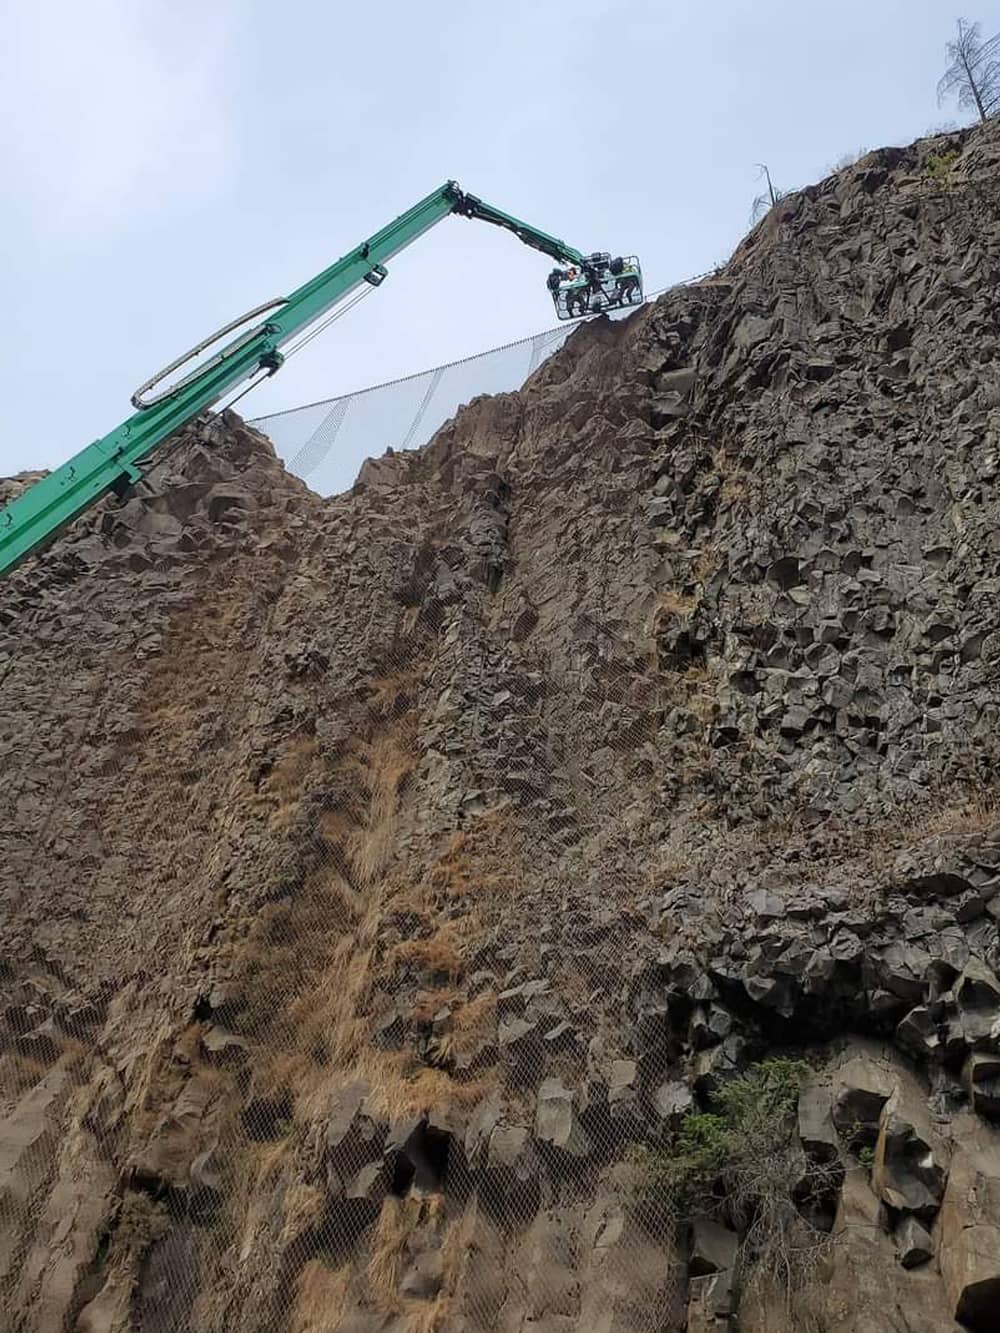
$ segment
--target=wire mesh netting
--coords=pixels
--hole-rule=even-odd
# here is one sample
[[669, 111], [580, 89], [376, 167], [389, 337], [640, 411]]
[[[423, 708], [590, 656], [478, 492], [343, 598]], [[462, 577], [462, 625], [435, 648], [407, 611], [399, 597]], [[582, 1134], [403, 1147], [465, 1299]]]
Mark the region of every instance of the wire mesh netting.
[[[259, 572], [208, 562], [186, 582], [173, 650], [161, 638], [156, 600], [172, 582], [152, 576], [149, 616], [122, 617], [113, 581], [99, 605], [60, 605], [51, 634], [61, 674], [43, 678], [30, 653], [7, 659], [5, 688], [22, 701], [25, 725], [10, 741], [0, 820], [6, 895], [31, 925], [4, 964], [0, 1099], [0, 1327], [15, 1333], [223, 1333], [477, 1333], [521, 1329], [670, 1333], [684, 1329], [687, 1283], [678, 1200], [641, 1154], [663, 1154], [682, 1108], [660, 1095], [673, 1076], [660, 1040], [655, 1057], [629, 1046], [637, 1015], [617, 1013], [637, 956], [640, 895], [631, 878], [594, 876], [616, 814], [593, 795], [591, 719], [627, 715], [635, 686], [627, 649], [608, 626], [564, 675], [454, 612], [450, 630], [413, 586], [400, 627], [373, 619], [357, 651], [375, 670], [363, 683], [298, 632], [310, 612], [275, 621], [275, 590]], [[514, 389], [568, 333], [563, 327], [450, 367], [256, 422], [313, 490], [333, 489], [333, 460], [420, 445], [461, 403], [481, 392]], [[466, 772], [461, 803], [449, 811], [429, 798], [444, 760]], [[595, 551], [590, 566], [596, 585], [614, 580]], [[479, 640], [479, 650], [452, 655], [455, 636]], [[327, 616], [333, 572], [315, 583]], [[110, 669], [153, 657], [149, 673]]]
[[[7, 864], [36, 882], [63, 885], [27, 956], [7, 960], [0, 1173], [0, 1327], [12, 1330], [343, 1333], [476, 1333], [523, 1326], [664, 1333], [684, 1328], [686, 1268], [678, 1259], [674, 1202], [662, 1181], [652, 1190], [631, 1153], [651, 1144], [639, 1101], [668, 1071], [638, 1066], [612, 1032], [588, 1047], [604, 987], [629, 974], [631, 937], [615, 925], [636, 912], [633, 885], [608, 883], [584, 893], [590, 842], [606, 837], [606, 812], [587, 805], [573, 718], [625, 705], [630, 678], [596, 661], [588, 696], [527, 670], [504, 700], [495, 696], [496, 643], [451, 674], [449, 749], [473, 770], [490, 754], [490, 774], [465, 794], [457, 832], [420, 831], [405, 812], [418, 782], [415, 718], [429, 713], [437, 689], [406, 642], [386, 652], [373, 627], [370, 648], [379, 670], [355, 707], [309, 654], [290, 660], [280, 632], [269, 651], [304, 688], [271, 754], [220, 765], [215, 747], [235, 719], [219, 702], [214, 742], [191, 725], [204, 693], [244, 699], [250, 655], [232, 649], [241, 627], [210, 612], [187, 628], [186, 666], [163, 664], [163, 696], [113, 784], [94, 786], [121, 696], [80, 712], [81, 663], [101, 664], [96, 640], [85, 643], [36, 721], [58, 755], [70, 733], [75, 762], [36, 767], [18, 794], [35, 805], [35, 839]], [[139, 901], [157, 911], [143, 926], [163, 973], [139, 972], [114, 939], [103, 939], [95, 986], [83, 990], [55, 964], [83, 902], [127, 921]], [[214, 953], [210, 981], [186, 1014], [174, 986]], [[600, 956], [574, 960], [558, 919], [601, 936]], [[215, 900], [215, 922], [188, 904]], [[315, 712], [311, 731], [302, 729], [304, 699]]]
[[288, 469], [309, 483], [313, 491], [326, 496], [347, 488], [365, 458], [382, 454], [387, 450], [419, 449], [464, 404], [477, 395], [513, 391], [566, 339], [574, 326], [563, 325], [489, 351], [385, 384], [253, 420], [251, 424], [269, 436]]
[[[681, 1333], [693, 1273], [718, 1303], [691, 1329], [729, 1326], [733, 1257], [687, 1267], [685, 1204], [665, 1167], [692, 1101], [679, 1036], [685, 1024], [637, 965], [658, 953], [658, 922], [644, 912], [642, 808], [632, 803], [645, 778], [675, 764], [648, 725], [660, 679], [601, 598], [617, 579], [614, 553], [596, 541], [571, 573], [593, 600], [557, 621], [545, 648], [532, 646], [537, 608], [456, 592], [454, 543], [410, 542], [376, 504], [373, 526], [332, 503], [348, 534], [328, 559], [316, 531], [292, 559], [280, 539], [202, 551], [186, 520], [212, 487], [205, 481], [154, 494], [141, 520], [169, 545], [157, 565], [109, 538], [94, 566], [59, 552], [0, 609], [0, 670], [7, 706], [0, 727], [0, 887], [8, 945], [0, 970], [0, 1330], [31, 1333]], [[514, 386], [557, 342], [556, 335], [390, 385], [262, 421], [293, 468], [318, 490], [353, 418], [361, 455], [418, 444], [467, 396]], [[219, 529], [242, 498], [239, 487], [221, 497]], [[440, 597], [428, 594], [427, 560], [440, 562]], [[255, 498], [261, 508], [283, 479], [272, 474]], [[539, 581], [552, 602], [562, 590], [546, 569]], [[280, 514], [290, 528], [302, 515], [291, 502]], [[787, 1197], [804, 1182], [796, 1158]]]

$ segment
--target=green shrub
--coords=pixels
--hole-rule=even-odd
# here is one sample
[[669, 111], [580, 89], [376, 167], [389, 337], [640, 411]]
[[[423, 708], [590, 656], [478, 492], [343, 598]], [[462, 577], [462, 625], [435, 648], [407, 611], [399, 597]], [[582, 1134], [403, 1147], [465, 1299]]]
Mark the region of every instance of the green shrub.
[[745, 1075], [724, 1086], [714, 1099], [730, 1121], [740, 1121], [764, 1112], [770, 1115], [785, 1116], [796, 1110], [802, 1084], [811, 1071], [806, 1061], [783, 1058], [773, 1058], [751, 1066]]
[[931, 155], [928, 160], [927, 167], [927, 172], [931, 179], [943, 184], [950, 180], [952, 168], [960, 155], [958, 149], [953, 149], [938, 155]]
[[[775, 1058], [750, 1066], [746, 1073], [725, 1085], [712, 1098], [712, 1111], [691, 1114], [685, 1118], [669, 1153], [653, 1151], [643, 1159], [661, 1188], [667, 1185], [685, 1206], [709, 1205], [713, 1188], [727, 1169], [744, 1157], [749, 1141], [760, 1147], [760, 1141], [787, 1143], [790, 1138], [790, 1117], [796, 1109], [799, 1091], [810, 1066], [799, 1060]], [[650, 1157], [660, 1159], [651, 1164]]]
[[688, 1114], [669, 1149], [637, 1148], [630, 1156], [641, 1172], [639, 1192], [643, 1205], [678, 1222], [706, 1213], [735, 1228], [741, 1234], [740, 1267], [745, 1280], [778, 1282], [788, 1293], [812, 1270], [828, 1238], [801, 1215], [796, 1203], [809, 1170], [795, 1132], [795, 1115], [801, 1086], [810, 1069], [804, 1061], [778, 1058], [758, 1062], [713, 1095], [709, 1112]]

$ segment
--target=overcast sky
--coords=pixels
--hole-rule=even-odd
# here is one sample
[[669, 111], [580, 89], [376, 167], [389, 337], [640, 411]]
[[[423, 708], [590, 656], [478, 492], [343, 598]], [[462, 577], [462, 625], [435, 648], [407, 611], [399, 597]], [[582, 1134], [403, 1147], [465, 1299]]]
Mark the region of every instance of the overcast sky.
[[[245, 308], [290, 290], [448, 178], [585, 250], [636, 251], [651, 289], [686, 278], [724, 260], [747, 227], [758, 162], [766, 161], [781, 187], [807, 185], [848, 151], [909, 141], [961, 112], [936, 105], [935, 89], [956, 17], [964, 12], [992, 34], [1000, 17], [938, 0], [840, 0], [836, 6], [791, 0], [606, 0], [422, 1], [340, 4], [322, 0], [13, 0], [5, 7], [0, 69], [6, 104], [0, 122], [4, 294], [0, 357], [0, 475], [59, 462], [124, 419], [135, 385], [205, 333]], [[241, 405], [250, 417], [355, 389], [535, 332], [554, 322], [544, 280], [551, 264], [504, 232], [451, 218], [394, 261], [386, 284]]]

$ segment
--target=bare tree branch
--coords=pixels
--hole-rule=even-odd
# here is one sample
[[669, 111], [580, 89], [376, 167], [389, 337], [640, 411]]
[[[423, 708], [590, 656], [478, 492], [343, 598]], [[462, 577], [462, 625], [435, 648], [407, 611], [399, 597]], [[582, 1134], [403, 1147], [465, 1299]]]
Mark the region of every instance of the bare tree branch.
[[788, 192], [774, 187], [767, 164], [756, 164], [759, 168], [757, 180], [766, 179], [767, 190], [754, 198], [751, 211], [751, 222], [755, 223], [769, 211]]
[[948, 66], [937, 87], [939, 105], [948, 97], [956, 96], [960, 106], [975, 110], [981, 122], [1000, 112], [1000, 33], [984, 41], [979, 23], [968, 23], [963, 19], [958, 19], [958, 39], [947, 44]]

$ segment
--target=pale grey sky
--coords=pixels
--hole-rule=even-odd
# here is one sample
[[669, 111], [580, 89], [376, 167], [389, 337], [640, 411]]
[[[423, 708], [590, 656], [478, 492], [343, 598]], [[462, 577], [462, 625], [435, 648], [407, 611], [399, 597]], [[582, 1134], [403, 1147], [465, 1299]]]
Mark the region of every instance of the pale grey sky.
[[[748, 225], [757, 162], [768, 161], [777, 184], [793, 188], [819, 178], [844, 152], [911, 140], [960, 112], [936, 106], [935, 88], [958, 14], [1000, 28], [1000, 15], [937, 0], [842, 0], [835, 6], [791, 0], [705, 0], [700, 6], [661, 0], [506, 0], [501, 4], [433, 0], [344, 5], [314, 0], [50, 0], [4, 5], [0, 163], [7, 188], [2, 215], [4, 316], [0, 350], [0, 474], [58, 463], [129, 415], [129, 393], [152, 371], [232, 315], [300, 283], [451, 176], [471, 191], [586, 250], [636, 251], [651, 289], [688, 277], [724, 260]], [[240, 406], [254, 416], [385, 380], [534, 332], [554, 322], [544, 283], [550, 264], [505, 233], [457, 218], [447, 220], [396, 260], [385, 285]]]

